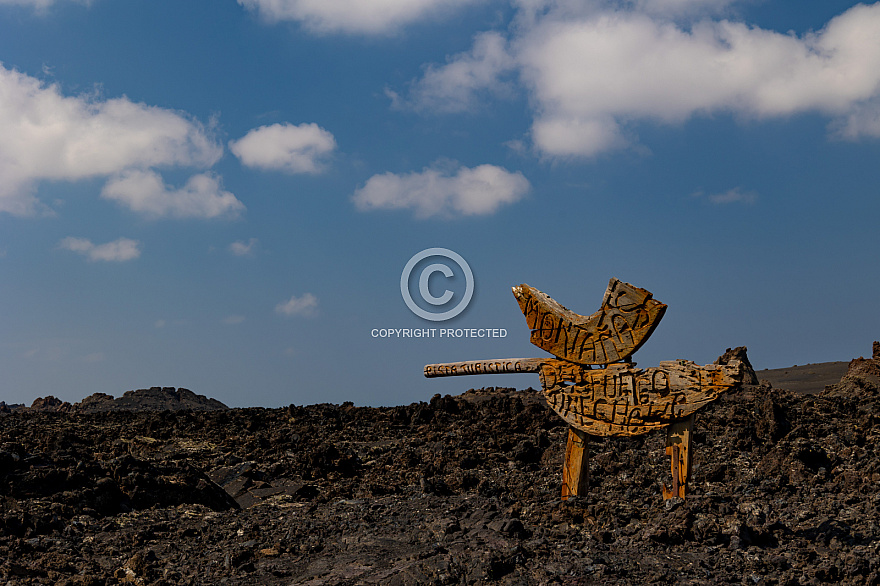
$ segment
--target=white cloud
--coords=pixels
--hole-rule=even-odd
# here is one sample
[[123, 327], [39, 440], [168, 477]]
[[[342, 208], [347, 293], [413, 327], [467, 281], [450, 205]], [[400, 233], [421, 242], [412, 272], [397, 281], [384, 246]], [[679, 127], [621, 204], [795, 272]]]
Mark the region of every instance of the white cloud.
[[123, 262], [138, 258], [141, 254], [139, 241], [126, 238], [120, 238], [114, 241], [98, 245], [85, 238], [68, 237], [61, 240], [58, 245], [59, 248], [80, 254], [92, 261]]
[[590, 118], [566, 117], [561, 115], [541, 117], [532, 124], [531, 136], [534, 144], [544, 153], [551, 156], [569, 156], [573, 155], [592, 156], [604, 151], [627, 147], [628, 142], [617, 122], [612, 116], [598, 116]]
[[300, 297], [292, 296], [288, 301], [280, 303], [275, 308], [276, 312], [288, 317], [296, 316], [309, 317], [316, 315], [318, 300], [312, 293], [305, 293]]
[[754, 204], [758, 199], [758, 195], [755, 191], [745, 190], [739, 186], [726, 191], [707, 194], [703, 191], [698, 191], [692, 194], [693, 199], [704, 199], [711, 203], [716, 205], [739, 204]]
[[453, 170], [446, 170], [439, 168], [425, 168], [422, 172], [399, 175], [389, 172], [371, 177], [362, 188], [356, 190], [352, 198], [359, 210], [412, 208], [419, 219], [433, 216], [482, 215], [494, 213], [501, 205], [512, 203], [522, 198], [530, 188], [528, 180], [519, 172], [512, 173], [501, 167], [486, 164], [471, 168], [461, 166]]
[[735, 203], [753, 204], [757, 199], [757, 194], [753, 191], [742, 190], [741, 188], [737, 187], [721, 193], [717, 193], [708, 195], [707, 198], [711, 203], [721, 205]]
[[321, 172], [324, 160], [336, 147], [336, 141], [331, 133], [313, 123], [305, 123], [298, 126], [285, 123], [261, 127], [250, 131], [243, 138], [229, 142], [230, 151], [247, 166], [268, 170], [277, 170], [293, 173], [306, 173], [315, 174]]
[[388, 34], [407, 24], [440, 16], [464, 5], [487, 1], [482, 0], [281, 0], [238, 0], [239, 4], [258, 13], [269, 22], [290, 21], [298, 21], [312, 31], [322, 33], [337, 32], [363, 34]]
[[191, 177], [182, 189], [173, 189], [166, 185], [159, 173], [151, 170], [128, 170], [110, 179], [101, 192], [102, 197], [115, 201], [127, 207], [133, 211], [154, 217], [201, 218], [234, 217], [244, 211], [245, 207], [232, 193], [222, 190], [219, 179], [211, 174], [198, 174]]
[[536, 151], [547, 157], [591, 156], [631, 144], [635, 123], [646, 121], [677, 125], [695, 116], [725, 113], [758, 120], [812, 112], [830, 117], [832, 135], [842, 138], [880, 137], [880, 3], [855, 6], [828, 22], [822, 30], [801, 35], [785, 34], [730, 20], [712, 20], [705, 15], [722, 11], [731, 0], [631, 0], [627, 2], [574, 2], [570, 0], [518, 0], [519, 17], [507, 43], [507, 60], [485, 48], [505, 46], [495, 33], [477, 37], [473, 50], [453, 57], [443, 66], [428, 66], [422, 78], [412, 83], [411, 97], [426, 109], [455, 111], [471, 105], [480, 92], [504, 91], [513, 75], [505, 74], [511, 66], [530, 95], [534, 118], [530, 136]]
[[[56, 0], [0, 0], [0, 6], [6, 5], [21, 6], [25, 6], [33, 8], [36, 12], [45, 12]], [[82, 4], [86, 4], [90, 3], [90, 0], [73, 0], [77, 3]]]
[[246, 242], [242, 241], [235, 241], [229, 245], [229, 250], [233, 255], [241, 257], [252, 256], [254, 253], [258, 241], [255, 237]]
[[29, 6], [39, 10], [43, 10], [52, 4], [55, 0], [0, 0], [0, 6], [5, 5], [12, 5]]
[[205, 127], [183, 113], [133, 102], [127, 98], [101, 99], [95, 96], [63, 96], [58, 85], [47, 85], [35, 78], [0, 65], [0, 207], [0, 211], [21, 215], [33, 214], [41, 208], [33, 193], [37, 184], [45, 180], [73, 180], [112, 175], [127, 169], [174, 165], [210, 167], [221, 157], [222, 150]]
[[856, 140], [862, 137], [880, 137], [880, 95], [872, 99], [856, 105], [848, 112], [831, 123], [829, 127], [834, 137], [849, 140]]
[[421, 79], [411, 84], [408, 101], [404, 103], [396, 93], [385, 90], [397, 107], [408, 106], [418, 110], [453, 112], [471, 110], [475, 105], [479, 94], [489, 92], [497, 95], [510, 94], [513, 86], [502, 78], [514, 69], [515, 61], [508, 52], [505, 38], [497, 32], [487, 32], [476, 35], [472, 50], [449, 58], [448, 63], [442, 66], [428, 65]]
[[245, 317], [240, 315], [231, 315], [223, 318], [222, 323], [226, 325], [237, 325], [242, 323], [245, 321]]

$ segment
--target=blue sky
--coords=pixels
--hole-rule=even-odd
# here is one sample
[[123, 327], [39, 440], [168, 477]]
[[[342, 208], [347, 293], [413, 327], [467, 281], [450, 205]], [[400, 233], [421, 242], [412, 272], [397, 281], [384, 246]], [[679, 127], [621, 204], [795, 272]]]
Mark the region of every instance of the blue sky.
[[[401, 404], [482, 386], [539, 386], [535, 375], [424, 380], [421, 366], [430, 362], [546, 355], [533, 346], [510, 287], [525, 281], [581, 314], [595, 312], [611, 276], [648, 289], [670, 307], [655, 334], [634, 357], [642, 367], [675, 357], [710, 363], [729, 346], [746, 345], [757, 369], [864, 356], [880, 335], [878, 203], [880, 144], [880, 3], [738, 0], [320, 0], [237, 0], [178, 2], [160, 0], [0, 0], [0, 400], [27, 403], [48, 393], [73, 402], [96, 391], [112, 394], [150, 386], [183, 386], [239, 407], [351, 401], [360, 405]], [[469, 262], [476, 290], [466, 311], [446, 322], [427, 322], [410, 312], [400, 294], [400, 272], [414, 254], [431, 247], [449, 248]], [[508, 337], [494, 339], [382, 339], [371, 336], [373, 328], [506, 328]], [[429, 281], [435, 296], [450, 288], [460, 299], [464, 279], [436, 274]]]

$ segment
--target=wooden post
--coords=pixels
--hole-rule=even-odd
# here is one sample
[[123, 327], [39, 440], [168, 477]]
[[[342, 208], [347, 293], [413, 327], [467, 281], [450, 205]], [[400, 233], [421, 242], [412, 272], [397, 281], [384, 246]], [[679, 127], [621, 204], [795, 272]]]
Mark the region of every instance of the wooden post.
[[672, 488], [670, 489], [663, 485], [663, 493], [664, 499], [669, 499], [674, 497], [685, 498], [688, 477], [692, 461], [692, 434], [695, 416], [692, 414], [685, 418], [674, 422], [667, 428], [666, 452], [671, 458]]
[[589, 451], [586, 433], [573, 427], [569, 427], [568, 433], [563, 472], [562, 500], [567, 500], [569, 496], [585, 495], [589, 486]]

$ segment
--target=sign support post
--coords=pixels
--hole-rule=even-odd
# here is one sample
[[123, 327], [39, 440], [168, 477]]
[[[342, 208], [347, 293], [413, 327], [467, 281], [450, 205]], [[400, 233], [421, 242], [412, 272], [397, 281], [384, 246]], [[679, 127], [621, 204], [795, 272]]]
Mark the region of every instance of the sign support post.
[[570, 425], [568, 432], [563, 473], [562, 500], [566, 500], [571, 496], [582, 496], [586, 494], [589, 488], [589, 447], [586, 433]]

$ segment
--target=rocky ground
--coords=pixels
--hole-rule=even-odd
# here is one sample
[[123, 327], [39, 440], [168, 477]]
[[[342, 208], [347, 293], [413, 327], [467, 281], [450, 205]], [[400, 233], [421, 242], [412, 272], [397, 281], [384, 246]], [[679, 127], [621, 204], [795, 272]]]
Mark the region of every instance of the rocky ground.
[[405, 406], [363, 409], [349, 404], [243, 409], [87, 412], [81, 409], [8, 409], [0, 417], [0, 583], [19, 584], [549, 584], [880, 584], [880, 345], [872, 358], [854, 360], [842, 382], [809, 396], [757, 384], [732, 391], [697, 414], [693, 479], [687, 500], [662, 501], [660, 483], [670, 481], [663, 432], [627, 439], [596, 439], [591, 444], [591, 493], [562, 502], [559, 498], [566, 427], [533, 390], [486, 389]]

